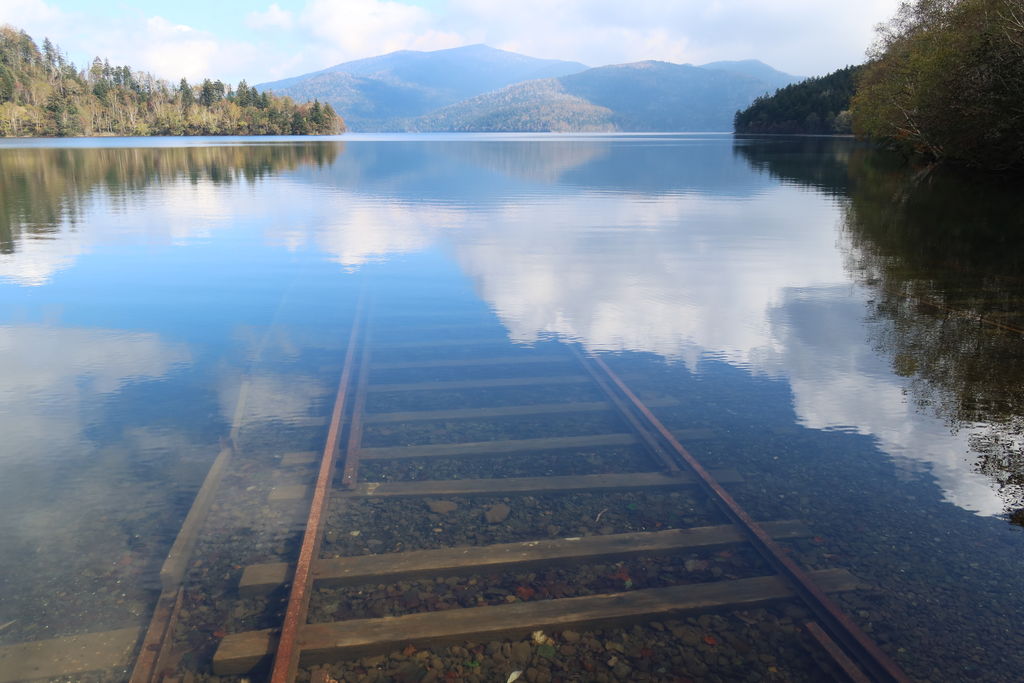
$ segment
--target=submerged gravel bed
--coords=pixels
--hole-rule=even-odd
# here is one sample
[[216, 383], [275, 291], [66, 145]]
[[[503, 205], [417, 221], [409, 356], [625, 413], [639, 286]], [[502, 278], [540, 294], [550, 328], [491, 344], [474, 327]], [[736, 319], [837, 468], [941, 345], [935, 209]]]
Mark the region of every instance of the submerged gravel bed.
[[188, 444], [177, 438], [146, 431], [125, 436], [126, 442], [96, 450], [87, 465], [78, 465], [65, 473], [71, 480], [81, 477], [82, 487], [72, 486], [4, 519], [0, 534], [5, 552], [0, 554], [0, 646], [146, 625], [159, 591], [157, 575], [194, 495], [216, 453], [217, 444]]
[[[744, 473], [745, 483], [727, 487], [756, 519], [801, 519], [810, 525], [817, 537], [791, 543], [798, 561], [809, 568], [844, 567], [875, 589], [836, 595], [835, 600], [914, 680], [1018, 681], [1024, 666], [1019, 624], [1024, 608], [1024, 573], [1020, 559], [1024, 550], [1024, 532], [999, 518], [981, 516], [951, 503], [926, 464], [885, 454], [872, 436], [802, 427], [794, 413], [788, 385], [765, 378], [754, 380], [738, 370], [710, 363], [697, 374], [651, 362], [644, 388], [673, 393], [687, 403], [658, 411], [671, 429], [697, 424], [715, 430], [722, 438], [692, 444], [691, 451], [708, 467], [732, 467]], [[615, 369], [637, 374], [638, 364], [618, 362]]]
[[527, 387], [507, 387], [452, 390], [417, 390], [392, 392], [384, 391], [368, 393], [366, 406], [367, 412], [376, 413], [421, 410], [434, 410], [499, 407], [554, 403], [591, 402], [604, 400], [605, 396], [597, 386], [591, 383], [538, 385]]
[[379, 447], [436, 444], [595, 435], [624, 432], [629, 429], [623, 420], [609, 410], [600, 412], [585, 412], [566, 414], [521, 416], [497, 418], [415, 421], [396, 423], [369, 423], [364, 426], [363, 447]]
[[635, 556], [616, 561], [536, 568], [510, 568], [506, 571], [462, 576], [442, 576], [404, 580], [391, 584], [374, 584], [318, 589], [311, 598], [310, 622], [330, 622], [351, 619], [396, 616], [412, 613], [573, 597], [744, 578], [772, 573], [770, 569], [748, 545], [731, 548], [677, 553], [670, 556]]
[[360, 481], [392, 481], [446, 480], [478, 478], [534, 477], [637, 472], [654, 470], [657, 466], [639, 446], [621, 446], [580, 449], [564, 449], [551, 452], [471, 456], [473, 457], [433, 457], [396, 460], [366, 460], [360, 464]]
[[438, 499], [332, 499], [328, 515], [322, 553], [323, 557], [338, 557], [467, 545], [482, 545], [550, 538], [692, 527], [726, 523], [722, 515], [694, 490], [673, 490], [657, 492], [645, 491], [553, 494], [522, 496], [449, 498], [457, 507], [446, 513], [431, 512], [430, 504]]
[[[175, 633], [174, 646], [184, 656], [183, 664], [187, 669], [205, 670], [220, 639], [227, 633], [278, 626], [280, 618], [280, 596], [241, 601], [237, 594], [238, 581], [245, 566], [260, 563], [292, 560], [297, 555], [301, 539], [300, 523], [304, 511], [293, 505], [246, 504], [246, 487], [232, 487], [244, 500], [234, 503], [221, 504], [211, 511], [209, 521], [198, 543], [195, 557], [186, 574], [183, 607]], [[258, 497], [265, 501], [265, 494]]]
[[[565, 358], [550, 361], [519, 363], [503, 363], [453, 366], [372, 369], [370, 377], [371, 384], [383, 384], [446, 381], [532, 376], [565, 375], [577, 374], [581, 372], [580, 364], [563, 350], [559, 353], [543, 354], [552, 356], [561, 355]], [[510, 357], [523, 354], [506, 354]], [[530, 356], [524, 355], [524, 359]]]
[[720, 614], [654, 621], [630, 627], [583, 631], [540, 632], [522, 640], [499, 640], [419, 650], [412, 646], [388, 654], [300, 670], [297, 681], [308, 681], [314, 671], [338, 683], [432, 683], [442, 681], [501, 683], [514, 680], [536, 683], [643, 681], [681, 683], [696, 681], [725, 682], [763, 682], [843, 680], [841, 675], [803, 631], [801, 625], [810, 615], [799, 605], [783, 603], [771, 607]]
[[322, 428], [296, 428], [280, 430], [277, 425], [264, 423], [242, 432], [238, 447], [218, 488], [216, 500], [200, 532], [192, 560], [185, 577], [182, 608], [174, 634], [174, 646], [180, 671], [200, 681], [209, 673], [213, 654], [222, 637], [229, 633], [279, 626], [285, 595], [283, 589], [267, 597], [240, 599], [236, 589], [244, 567], [252, 564], [293, 560], [299, 549], [308, 503], [301, 501], [267, 502], [272, 486], [296, 479], [312, 478], [312, 472], [299, 468], [280, 470], [279, 462], [282, 452], [310, 448], [322, 440]]
[[[372, 348], [372, 363], [416, 361], [439, 361], [475, 358], [527, 355], [565, 354], [566, 350], [564, 345], [551, 341], [543, 341], [527, 345], [512, 343], [505, 334], [495, 334], [480, 330], [469, 329], [443, 337], [430, 336], [425, 339], [404, 335], [396, 335], [391, 339], [377, 339]], [[427, 345], [401, 346], [411, 342], [416, 343], [444, 339], [443, 345], [431, 346]], [[400, 346], [387, 346], [394, 343]]]

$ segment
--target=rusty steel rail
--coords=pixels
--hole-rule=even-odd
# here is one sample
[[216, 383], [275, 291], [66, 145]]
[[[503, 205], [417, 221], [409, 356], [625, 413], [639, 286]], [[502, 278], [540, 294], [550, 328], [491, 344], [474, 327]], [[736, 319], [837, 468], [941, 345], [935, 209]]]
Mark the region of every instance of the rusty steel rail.
[[353, 489], [358, 481], [358, 470], [360, 462], [360, 454], [363, 432], [365, 409], [370, 368], [370, 336], [368, 332], [364, 337], [357, 385], [353, 405], [341, 484], [344, 489]]
[[611, 387], [607, 378], [603, 376], [588, 363], [585, 357], [576, 346], [570, 344], [568, 348], [617, 410], [622, 417], [626, 420], [641, 439], [658, 458], [669, 473], [676, 473], [680, 471], [680, 467], [675, 458], [663, 448], [651, 432]]
[[361, 298], [356, 310], [323, 454], [319, 469], [307, 522], [275, 654], [270, 679], [272, 683], [291, 683], [297, 671], [300, 648], [297, 637], [299, 630], [307, 620], [312, 580], [312, 567], [320, 549], [325, 515], [334, 472], [335, 459], [340, 440], [346, 403], [354, 364], [355, 352], [363, 325], [363, 302]]
[[809, 621], [803, 624], [808, 633], [827, 653], [848, 678], [854, 683], [871, 683], [869, 679], [838, 644], [826, 633], [817, 622]]
[[[838, 648], [846, 655], [845, 659], [833, 657], [838, 665], [855, 681], [863, 680], [861, 669], [874, 681], [909, 683], [909, 679], [896, 663], [886, 654], [836, 605], [786, 553], [784, 549], [770, 536], [675, 437], [644, 403], [600, 357], [590, 354], [585, 356], [577, 350], [578, 356], [585, 366], [592, 364], [608, 379], [629, 402], [642, 418], [699, 479], [701, 484], [723, 508], [728, 515], [749, 537], [753, 545], [789, 582], [822, 624], [815, 624], [824, 639], [818, 637], [819, 633], [811, 628], [811, 634], [830, 654], [835, 655]], [[834, 639], [835, 649], [826, 644]]]
[[173, 639], [173, 633], [182, 605], [184, 589], [180, 586], [173, 590], [162, 592], [142, 642], [141, 649], [137, 656], [128, 683], [152, 683], [160, 678], [162, 665], [168, 656]]
[[183, 603], [184, 591], [183, 585], [187, 564], [191, 557], [197, 540], [200, 528], [205, 521], [226, 468], [234, 453], [248, 399], [251, 382], [247, 376], [241, 383], [235, 407], [229, 436], [221, 441], [221, 449], [209, 470], [184, 520], [177, 536], [160, 571], [162, 588], [132, 668], [129, 683], [153, 683], [161, 679], [163, 666], [172, 657], [173, 636]]

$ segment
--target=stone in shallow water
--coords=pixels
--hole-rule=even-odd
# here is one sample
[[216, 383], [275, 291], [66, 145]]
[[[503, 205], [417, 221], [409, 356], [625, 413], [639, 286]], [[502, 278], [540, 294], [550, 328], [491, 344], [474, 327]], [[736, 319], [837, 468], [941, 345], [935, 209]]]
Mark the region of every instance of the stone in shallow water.
[[506, 520], [512, 509], [507, 505], [503, 503], [497, 503], [499, 504], [492, 505], [484, 512], [484, 516], [487, 522], [493, 524], [500, 523]]
[[518, 662], [528, 662], [532, 655], [532, 649], [529, 643], [520, 641], [513, 644], [511, 648], [512, 652], [511, 653], [513, 659]]
[[444, 500], [429, 500], [425, 502], [432, 513], [439, 514], [447, 514], [459, 508], [456, 502]]

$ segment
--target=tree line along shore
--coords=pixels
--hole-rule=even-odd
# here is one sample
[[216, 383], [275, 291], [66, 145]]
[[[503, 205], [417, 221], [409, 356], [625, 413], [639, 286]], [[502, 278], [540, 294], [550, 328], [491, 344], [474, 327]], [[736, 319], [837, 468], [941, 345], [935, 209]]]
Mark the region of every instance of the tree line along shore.
[[26, 32], [10, 26], [0, 26], [0, 135], [9, 137], [66, 136], [237, 135], [288, 135], [333, 134], [345, 131], [345, 123], [328, 103], [301, 103], [250, 87], [244, 80], [234, 89], [220, 81], [203, 80], [200, 84], [189, 84], [184, 78], [176, 85], [126, 66], [113, 66], [97, 57], [87, 69], [80, 70], [47, 38], [39, 47]]
[[[881, 25], [867, 62], [785, 87], [759, 98], [733, 118], [736, 133], [821, 134], [854, 134], [925, 162], [945, 162], [985, 171], [1020, 173], [1024, 168], [1024, 7], [1021, 0], [904, 0], [893, 19]], [[47, 39], [39, 46], [22, 30], [0, 25], [0, 136], [286, 135], [329, 134], [345, 131], [345, 124], [329, 104], [317, 101], [302, 103], [250, 87], [243, 81], [234, 88], [219, 81], [168, 83], [149, 74], [96, 59], [80, 71]], [[682, 106], [676, 91], [676, 101], [666, 108]]]
[[1019, 0], [917, 0], [904, 2], [893, 19], [878, 28], [878, 37], [866, 63], [781, 89], [773, 95], [759, 98], [748, 109], [736, 113], [733, 129], [738, 133], [782, 133], [825, 134], [850, 133], [879, 142], [911, 158], [932, 162], [948, 162], [979, 170], [996, 172], [1024, 170], [1024, 7]]

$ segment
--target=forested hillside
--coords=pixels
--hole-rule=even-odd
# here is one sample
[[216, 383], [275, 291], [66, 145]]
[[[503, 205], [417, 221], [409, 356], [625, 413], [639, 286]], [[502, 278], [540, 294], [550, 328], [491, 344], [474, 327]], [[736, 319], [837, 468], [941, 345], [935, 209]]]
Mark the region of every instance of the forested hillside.
[[737, 133], [850, 133], [882, 143], [908, 157], [929, 162], [944, 161], [987, 171], [1024, 171], [1024, 7], [1019, 0], [909, 0], [903, 3], [893, 19], [879, 27], [879, 37], [866, 64], [845, 69], [780, 89], [772, 96], [760, 97], [750, 107], [735, 114], [734, 129]]
[[850, 103], [855, 91], [858, 74], [862, 72], [863, 66], [848, 66], [825, 76], [812, 78], [781, 88], [773, 95], [760, 97], [749, 107], [736, 113], [733, 130], [738, 133], [813, 134], [851, 133]]
[[[770, 68], [757, 62], [739, 63], [735, 68], [710, 68], [656, 61], [646, 61], [595, 68], [558, 78], [528, 81], [463, 101], [406, 123], [410, 130], [437, 131], [725, 131], [730, 129], [732, 113], [769, 89], [764, 80], [743, 72], [739, 67], [758, 64], [762, 70]], [[787, 75], [771, 70], [777, 79]]]
[[947, 160], [988, 171], [1024, 170], [1024, 4], [1019, 0], [919, 0], [903, 3], [895, 18], [881, 27], [879, 38], [851, 105], [856, 133], [882, 141], [906, 153], [931, 160]]
[[301, 104], [251, 88], [243, 80], [235, 90], [220, 81], [206, 80], [193, 86], [183, 79], [175, 86], [127, 66], [113, 66], [97, 57], [87, 70], [78, 70], [50, 40], [44, 40], [41, 50], [27, 33], [9, 26], [0, 26], [0, 135], [22, 137], [40, 136], [269, 135], [328, 134], [344, 131], [344, 124], [330, 105], [317, 102]]
[[406, 50], [344, 63], [316, 72], [263, 84], [259, 87], [276, 93], [306, 100], [316, 98], [323, 102], [330, 102], [345, 118], [354, 130], [396, 130], [396, 120], [417, 117], [464, 100], [522, 81], [566, 75], [588, 69], [584, 64], [559, 60], [540, 59], [482, 45], [470, 45], [461, 47], [426, 52]]
[[612, 120], [613, 112], [566, 91], [564, 85], [556, 78], [524, 82], [475, 97], [441, 109], [406, 124], [410, 130], [429, 132], [455, 131], [466, 132], [513, 131], [520, 132], [609, 132], [615, 130]]

